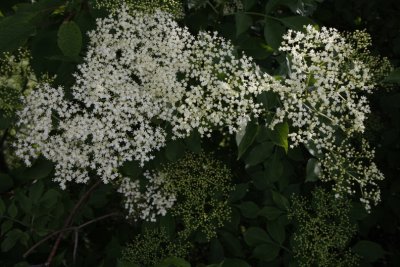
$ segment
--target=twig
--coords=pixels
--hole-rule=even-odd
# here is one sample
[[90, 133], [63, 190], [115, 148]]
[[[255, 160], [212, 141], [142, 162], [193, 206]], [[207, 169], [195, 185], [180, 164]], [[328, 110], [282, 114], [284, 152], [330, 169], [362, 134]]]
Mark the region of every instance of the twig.
[[[93, 191], [101, 182], [101, 180], [99, 180], [83, 195], [73, 208], [71, 212], [65, 221], [64, 224], [63, 228], [67, 228], [70, 224], [74, 216], [79, 208], [82, 204], [90, 195]], [[64, 233], [64, 231], [61, 231], [50, 253], [45, 265], [48, 266], [50, 265], [56, 253]]]
[[79, 230], [77, 229], [75, 229], [74, 232], [74, 242], [73, 257], [73, 263], [75, 266], [76, 262], [76, 257], [78, 245], [79, 234]]
[[28, 250], [23, 254], [24, 259], [25, 258], [34, 250], [39, 246], [49, 239], [58, 234], [73, 230], [75, 230], [77, 231], [91, 224], [101, 220], [105, 219], [109, 217], [120, 215], [119, 213], [115, 212], [108, 214], [98, 217], [80, 225], [79, 226], [69, 227], [62, 229], [56, 231], [50, 234], [35, 244]]

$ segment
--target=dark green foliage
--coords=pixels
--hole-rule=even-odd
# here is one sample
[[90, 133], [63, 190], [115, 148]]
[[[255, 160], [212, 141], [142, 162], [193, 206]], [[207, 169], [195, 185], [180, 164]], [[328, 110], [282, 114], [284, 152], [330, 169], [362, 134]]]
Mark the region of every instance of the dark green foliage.
[[[19, 106], [19, 97], [29, 83], [24, 69], [19, 76], [7, 76], [17, 81], [19, 90], [13, 92], [0, 83], [0, 266], [28, 266], [46, 263], [59, 235], [54, 232], [65, 230], [52, 261], [51, 266], [167, 266], [185, 267], [192, 266], [226, 267], [299, 266], [400, 266], [400, 186], [399, 173], [400, 151], [400, 71], [400, 2], [396, 0], [243, 0], [241, 7], [233, 0], [188, 0], [183, 2], [185, 17], [179, 22], [195, 33], [201, 30], [218, 31], [219, 35], [231, 40], [239, 54], [243, 52], [254, 58], [264, 71], [272, 75], [286, 75], [288, 71], [286, 59], [278, 50], [284, 34], [288, 28], [300, 30], [304, 24], [335, 27], [342, 31], [365, 30], [372, 35], [373, 53], [387, 57], [395, 69], [371, 98], [372, 110], [367, 121], [366, 137], [377, 152], [376, 162], [386, 177], [380, 185], [382, 202], [368, 214], [357, 201], [336, 198], [325, 189], [320, 189], [318, 156], [312, 146], [291, 148], [287, 138], [291, 129], [287, 123], [278, 124], [273, 130], [266, 126], [280, 103], [274, 93], [262, 93], [256, 100], [266, 108], [263, 118], [251, 123], [236, 138], [214, 135], [209, 139], [201, 139], [197, 132], [185, 139], [171, 141], [146, 168], [158, 168], [167, 164], [179, 174], [190, 174], [189, 167], [179, 169], [176, 164], [188, 152], [215, 151], [215, 157], [223, 161], [231, 183], [227, 183], [223, 212], [217, 212], [213, 218], [224, 218], [213, 226], [207, 219], [195, 217], [200, 213], [192, 207], [198, 202], [187, 203], [175, 212], [187, 210], [174, 218], [171, 214], [154, 223], [131, 222], [122, 217], [123, 209], [120, 198], [111, 185], [98, 185], [79, 207], [66, 228], [65, 223], [73, 208], [93, 185], [74, 185], [62, 192], [51, 180], [54, 170], [51, 163], [40, 158], [30, 167], [25, 167], [13, 157], [14, 115]], [[88, 44], [87, 31], [93, 29], [95, 20], [107, 14], [107, 8], [97, 9], [92, 4], [96, 1], [76, 0], [39, 0], [33, 5], [27, 0], [0, 1], [0, 53], [7, 52], [14, 56], [22, 45], [31, 55], [31, 72], [37, 77], [56, 75], [55, 82], [68, 88], [74, 83], [73, 74], [84, 56]], [[126, 177], [138, 178], [144, 170], [136, 162], [127, 162], [120, 170]], [[189, 196], [194, 185], [201, 186], [194, 176], [190, 179], [176, 181]], [[189, 225], [196, 226], [185, 234], [187, 241], [177, 238], [179, 232]], [[214, 196], [207, 186], [202, 192], [209, 197]], [[215, 180], [215, 173], [208, 171], [209, 181]], [[42, 243], [29, 252], [38, 241]], [[201, 164], [208, 159], [196, 160]], [[202, 227], [209, 236], [202, 234]]]

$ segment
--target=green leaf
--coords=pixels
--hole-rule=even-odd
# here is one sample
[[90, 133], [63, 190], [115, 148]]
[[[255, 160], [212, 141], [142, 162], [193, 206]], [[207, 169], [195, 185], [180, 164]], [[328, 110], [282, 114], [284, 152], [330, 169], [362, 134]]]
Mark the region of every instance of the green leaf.
[[23, 45], [26, 41], [35, 31], [35, 27], [28, 22], [30, 17], [22, 18], [15, 16], [3, 18], [0, 22], [0, 54], [7, 51], [11, 51], [15, 50]]
[[383, 80], [383, 82], [390, 83], [400, 83], [400, 68], [398, 68], [394, 70]]
[[18, 212], [17, 206], [16, 206], [14, 202], [12, 202], [10, 206], [8, 208], [8, 213], [11, 218], [15, 218], [17, 216]]
[[16, 201], [18, 201], [19, 205], [23, 212], [27, 214], [31, 214], [32, 208], [32, 200], [31, 200], [25, 195], [20, 191], [18, 191], [15, 196]]
[[12, 230], [6, 234], [6, 237], [1, 244], [1, 250], [4, 252], [6, 252], [13, 248], [18, 240], [22, 237], [23, 233], [21, 230], [17, 229], [14, 229]]
[[259, 208], [255, 203], [250, 201], [247, 201], [242, 203], [238, 206], [241, 212], [244, 217], [252, 219], [257, 218], [258, 212], [259, 212]]
[[12, 188], [13, 186], [13, 182], [12, 178], [8, 175], [3, 173], [0, 173], [0, 193], [6, 192]]
[[274, 240], [280, 244], [281, 244], [284, 242], [285, 238], [285, 230], [284, 225], [283, 225], [277, 221], [272, 221], [267, 224], [267, 230], [270, 235]]
[[264, 29], [264, 37], [266, 41], [274, 50], [278, 50], [279, 46], [280, 46], [282, 41], [282, 37], [285, 31], [285, 28], [281, 23], [276, 20], [267, 17], [265, 22]]
[[60, 195], [60, 194], [57, 190], [53, 189], [49, 189], [43, 196], [40, 201], [41, 206], [45, 207], [47, 209], [51, 209], [57, 202]]
[[292, 29], [297, 31], [301, 31], [305, 28], [302, 28], [306, 25], [313, 25], [315, 24], [314, 21], [307, 17], [303, 16], [290, 16], [292, 17], [279, 18], [279, 19], [283, 24]]
[[277, 208], [268, 206], [265, 206], [260, 210], [258, 215], [266, 218], [271, 221], [276, 219], [284, 213], [283, 211]]
[[251, 145], [254, 141], [256, 137], [259, 130], [259, 125], [255, 123], [251, 122], [249, 122], [246, 127], [245, 130], [244, 135], [241, 137], [237, 135], [237, 143], [239, 143], [238, 150], [238, 155], [237, 159], [240, 159]]
[[252, 149], [247, 156], [245, 160], [247, 166], [253, 166], [258, 164], [262, 162], [271, 156], [274, 146], [275, 145], [271, 142], [263, 142]]
[[279, 4], [280, 0], [268, 0], [267, 4], [265, 6], [265, 13], [268, 14], [274, 9], [277, 4]]
[[289, 126], [287, 122], [283, 122], [285, 123], [281, 123], [277, 124], [272, 132], [270, 132], [270, 136], [272, 141], [277, 145], [283, 147], [286, 153], [288, 152], [288, 142]]
[[319, 162], [316, 158], [312, 158], [308, 160], [306, 170], [306, 182], [313, 182], [317, 181], [321, 173], [321, 166]]
[[240, 259], [225, 259], [222, 264], [221, 267], [251, 267], [248, 263]]
[[272, 241], [266, 232], [266, 231], [259, 227], [251, 227], [246, 230], [246, 232], [242, 235], [244, 235], [244, 239], [247, 245], [254, 247], [260, 244], [267, 243], [271, 243]]
[[44, 191], [44, 186], [42, 181], [38, 180], [31, 186], [29, 192], [29, 196], [30, 200], [34, 203], [38, 202]]
[[197, 131], [193, 131], [190, 136], [185, 139], [185, 143], [188, 148], [189, 149], [193, 152], [196, 153], [200, 153], [201, 151], [201, 138], [200, 134]]
[[176, 160], [180, 157], [183, 156], [185, 149], [185, 145], [183, 141], [181, 140], [173, 140], [167, 144], [165, 151], [166, 158], [171, 161], [175, 161]]
[[280, 192], [272, 191], [272, 198], [275, 204], [280, 208], [284, 210], [288, 210], [289, 208], [289, 202], [286, 197], [285, 198], [282, 194], [278, 193]]
[[248, 29], [252, 24], [252, 18], [248, 15], [245, 14], [241, 12], [239, 12], [235, 14], [236, 28], [236, 36], [238, 36], [247, 31]]
[[243, 248], [240, 241], [238, 240], [237, 236], [234, 235], [229, 232], [225, 231], [220, 231], [219, 233], [221, 237], [220, 240], [223, 245], [224, 249], [231, 255], [242, 258], [244, 257]]
[[265, 243], [258, 246], [253, 250], [252, 256], [255, 258], [265, 261], [271, 261], [277, 257], [279, 253], [280, 248], [277, 246], [273, 244], [269, 243]]
[[379, 259], [384, 257], [385, 252], [381, 246], [380, 244], [371, 241], [365, 240], [360, 240], [352, 249], [352, 250], [361, 256], [366, 260], [369, 262], [374, 262], [378, 260]]
[[13, 225], [13, 221], [9, 220], [5, 221], [1, 226], [1, 235], [3, 235], [11, 229]]
[[236, 202], [240, 200], [247, 194], [248, 190], [248, 183], [243, 183], [239, 184], [236, 184], [235, 186], [235, 190], [230, 194], [230, 198], [229, 199], [231, 203], [232, 203]]
[[73, 58], [79, 57], [78, 56], [81, 50], [82, 44], [82, 35], [79, 27], [75, 22], [71, 21], [67, 22], [65, 22], [59, 27], [58, 34], [58, 38], [57, 42], [60, 49], [64, 55]]
[[138, 162], [136, 161], [127, 161], [126, 163], [125, 161], [121, 168], [121, 172], [125, 175], [134, 178], [138, 178], [141, 173], [140, 167]]

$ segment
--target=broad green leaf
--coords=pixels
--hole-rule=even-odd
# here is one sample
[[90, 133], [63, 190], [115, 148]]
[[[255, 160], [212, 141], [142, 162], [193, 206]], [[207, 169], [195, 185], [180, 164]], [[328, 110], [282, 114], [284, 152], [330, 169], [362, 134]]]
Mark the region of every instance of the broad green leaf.
[[173, 140], [167, 144], [165, 151], [165, 155], [168, 160], [173, 161], [177, 160], [179, 157], [183, 156], [183, 155], [185, 151], [185, 145], [183, 141], [181, 140]]
[[222, 243], [225, 250], [231, 255], [242, 258], [244, 257], [243, 248], [240, 241], [238, 240], [237, 236], [234, 235], [229, 232], [225, 231], [220, 231], [219, 233], [221, 238], [220, 239], [221, 243]]
[[235, 190], [233, 190], [231, 194], [229, 199], [231, 203], [232, 203], [236, 202], [240, 200], [247, 194], [248, 190], [248, 183], [243, 183], [235, 185]]
[[266, 218], [271, 221], [276, 219], [281, 215], [285, 213], [281, 210], [277, 208], [269, 206], [264, 206], [259, 212], [259, 216], [265, 217]]
[[383, 82], [390, 83], [400, 83], [400, 68], [398, 68], [394, 70], [383, 80]]
[[71, 21], [67, 22], [64, 22], [60, 27], [58, 31], [58, 38], [57, 42], [60, 49], [64, 55], [73, 58], [79, 57], [78, 56], [81, 50], [82, 44], [82, 35], [79, 27], [75, 22]]
[[268, 0], [268, 1], [265, 6], [265, 13], [268, 14], [275, 8], [275, 6], [279, 4], [280, 0]]
[[244, 134], [240, 139], [240, 136], [237, 136], [237, 143], [239, 143], [238, 148], [238, 155], [237, 159], [240, 159], [251, 145], [254, 141], [256, 137], [259, 130], [259, 125], [255, 123], [251, 122], [249, 122], [246, 127], [245, 130]]
[[253, 250], [252, 256], [255, 258], [265, 261], [271, 261], [277, 257], [279, 253], [280, 248], [277, 245], [269, 243], [265, 243], [258, 246]]
[[290, 205], [289, 206], [289, 202], [286, 197], [285, 198], [282, 194], [278, 193], [280, 192], [272, 191], [272, 198], [275, 204], [280, 208], [284, 210], [288, 210]]
[[271, 243], [272, 241], [266, 232], [266, 231], [259, 227], [251, 227], [246, 230], [247, 231], [243, 234], [246, 244], [253, 247], [264, 243]]
[[44, 191], [44, 186], [42, 181], [40, 180], [38, 180], [30, 187], [29, 192], [29, 196], [30, 200], [34, 203], [38, 201], [39, 201], [40, 198]]
[[201, 138], [200, 134], [196, 131], [193, 131], [189, 137], [188, 137], [184, 140], [186, 145], [192, 152], [196, 153], [200, 153], [201, 151]]
[[283, 172], [283, 164], [281, 159], [276, 158], [276, 154], [275, 152], [274, 156], [266, 160], [264, 164], [265, 170], [265, 174], [266, 180], [267, 178], [270, 183], [275, 183], [273, 182], [279, 181], [282, 176]]
[[245, 0], [243, 1], [242, 1], [244, 8], [244, 10], [248, 11], [249, 10], [255, 5], [256, 1], [257, 0]]
[[292, 29], [297, 31], [301, 31], [305, 28], [302, 28], [306, 25], [313, 25], [315, 24], [314, 21], [307, 17], [303, 16], [290, 16], [292, 17], [279, 18], [279, 19], [283, 24]]
[[267, 17], [264, 26], [264, 37], [268, 45], [269, 44], [276, 51], [279, 47], [282, 41], [282, 37], [285, 31], [285, 27], [278, 21]]
[[138, 178], [141, 173], [140, 167], [138, 162], [136, 161], [126, 161], [128, 162], [124, 162], [124, 163], [120, 169], [121, 169], [122, 174], [123, 174], [130, 177], [137, 178]]
[[14, 16], [4, 18], [0, 22], [0, 53], [8, 51], [13, 51], [25, 44], [26, 40], [35, 32], [35, 26], [28, 22], [31, 17], [22, 18]]
[[4, 252], [6, 252], [13, 248], [18, 240], [22, 237], [23, 233], [21, 230], [17, 229], [14, 229], [12, 230], [6, 234], [6, 236], [3, 240], [1, 244], [1, 250]]
[[274, 130], [270, 132], [270, 136], [273, 142], [277, 145], [283, 147], [286, 153], [288, 152], [288, 142], [289, 126], [287, 122], [283, 122], [285, 123], [280, 123], [275, 126]]
[[254, 202], [248, 201], [242, 203], [238, 206], [243, 216], [247, 218], [253, 219], [257, 217], [259, 210], [259, 208]]
[[369, 262], [374, 262], [378, 260], [379, 259], [384, 257], [385, 252], [380, 244], [371, 241], [365, 240], [360, 240], [352, 249], [352, 250], [361, 256], [366, 260]]
[[221, 267], [251, 267], [248, 263], [243, 260], [239, 259], [225, 259], [222, 264]]
[[23, 212], [27, 214], [31, 214], [32, 208], [32, 200], [31, 200], [24, 194], [20, 191], [18, 191], [15, 196], [16, 201], [18, 201], [19, 205]]
[[11, 218], [15, 218], [17, 216], [18, 212], [17, 206], [16, 206], [14, 202], [12, 202], [10, 206], [8, 208], [8, 214]]
[[1, 233], [0, 235], [3, 235], [10, 230], [13, 226], [13, 221], [9, 220], [7, 220], [3, 222], [1, 226]]
[[281, 244], [284, 242], [285, 238], [285, 229], [284, 225], [280, 224], [279, 221], [272, 221], [267, 224], [267, 230], [270, 235], [274, 240], [280, 244]]
[[275, 145], [271, 142], [266, 142], [259, 144], [250, 151], [245, 160], [247, 166], [253, 166], [258, 164], [262, 162], [271, 156], [274, 146]]
[[241, 12], [239, 12], [235, 14], [236, 28], [236, 36], [238, 36], [247, 31], [252, 24], [252, 18], [248, 15], [245, 14]]

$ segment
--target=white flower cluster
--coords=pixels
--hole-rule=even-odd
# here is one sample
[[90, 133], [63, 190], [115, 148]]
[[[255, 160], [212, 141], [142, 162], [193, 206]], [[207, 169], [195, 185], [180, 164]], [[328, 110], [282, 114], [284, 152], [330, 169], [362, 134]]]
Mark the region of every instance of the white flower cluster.
[[[203, 32], [197, 37], [191, 35], [187, 29], [178, 26], [171, 16], [162, 12], [151, 14], [130, 11], [123, 7], [118, 14], [97, 21], [97, 29], [89, 33], [90, 43], [84, 63], [78, 66], [79, 72], [75, 75], [76, 83], [72, 88], [72, 99], [67, 100], [61, 87], [56, 89], [46, 85], [41, 86], [24, 100], [25, 109], [19, 113], [19, 124], [29, 135], [20, 134], [16, 145], [18, 154], [27, 164], [40, 153], [57, 164], [55, 178], [64, 188], [67, 181], [82, 183], [87, 182], [91, 174], [99, 176], [106, 183], [119, 177], [118, 168], [126, 161], [136, 160], [142, 165], [154, 157], [153, 152], [165, 145], [167, 139], [186, 137], [196, 128], [203, 137], [215, 129], [228, 128], [230, 132], [236, 131], [261, 112], [261, 106], [253, 102], [253, 97], [266, 88], [261, 71], [246, 57], [235, 58], [233, 46], [227, 41], [212, 34]], [[172, 133], [167, 135], [168, 124], [172, 126]]]
[[[315, 145], [318, 153], [322, 155], [320, 159], [323, 171], [321, 179], [325, 181], [335, 181], [334, 189], [337, 195], [361, 193], [361, 201], [368, 210], [381, 199], [377, 182], [384, 177], [373, 162], [374, 153], [364, 140], [358, 150], [352, 144], [357, 133], [363, 133], [365, 128], [364, 123], [367, 115], [370, 111], [369, 103], [365, 95], [371, 92], [376, 85], [377, 77], [382, 74], [389, 64], [384, 60], [380, 61], [369, 54], [367, 50], [370, 40], [366, 37], [366, 33], [355, 32], [350, 38], [342, 36], [336, 29], [322, 27], [320, 31], [310, 25], [304, 28], [306, 32], [288, 31], [279, 50], [287, 54], [289, 72], [288, 77], [271, 85], [272, 90], [280, 96], [282, 107], [277, 109], [276, 116], [272, 122], [271, 127], [286, 119], [290, 121], [293, 129], [289, 136], [292, 142], [292, 147], [301, 143], [307, 145]], [[375, 62], [382, 62], [382, 67], [371, 65]]]
[[374, 151], [369, 146], [367, 142], [363, 139], [359, 148], [349, 144], [344, 144], [334, 147], [334, 150], [327, 152], [321, 160], [321, 165], [323, 169], [321, 180], [324, 181], [334, 181], [333, 189], [337, 197], [341, 196], [345, 192], [351, 195], [359, 193], [361, 195], [360, 200], [368, 212], [370, 210], [372, 205], [376, 205], [380, 200], [380, 191], [377, 182], [383, 180], [384, 176], [379, 170], [373, 161], [374, 157]]
[[152, 221], [152, 222], [156, 221], [156, 216], [160, 215], [165, 216], [167, 212], [174, 204], [176, 200], [175, 195], [164, 190], [163, 191], [164, 181], [162, 173], [154, 174], [147, 171], [144, 176], [147, 180], [146, 189], [144, 193], [141, 192], [139, 180], [133, 181], [129, 178], [123, 178], [120, 186], [118, 192], [123, 194], [125, 201], [125, 208], [128, 212], [128, 217], [133, 218], [136, 220], [139, 218], [143, 220]]
[[272, 123], [271, 127], [287, 118], [292, 122], [292, 126], [299, 130], [289, 134], [294, 146], [300, 143], [314, 142], [321, 153], [323, 149], [329, 149], [335, 142], [335, 134], [339, 128], [349, 135], [355, 132], [363, 132], [366, 116], [370, 111], [367, 99], [363, 93], [370, 93], [374, 86], [369, 66], [355, 58], [356, 51], [336, 29], [323, 27], [320, 31], [309, 24], [303, 32], [289, 30], [279, 50], [288, 54], [288, 60], [289, 74], [282, 84], [272, 87], [274, 91], [278, 93], [282, 101], [282, 107], [277, 110], [276, 118]]

